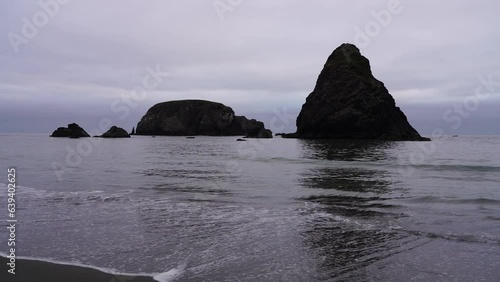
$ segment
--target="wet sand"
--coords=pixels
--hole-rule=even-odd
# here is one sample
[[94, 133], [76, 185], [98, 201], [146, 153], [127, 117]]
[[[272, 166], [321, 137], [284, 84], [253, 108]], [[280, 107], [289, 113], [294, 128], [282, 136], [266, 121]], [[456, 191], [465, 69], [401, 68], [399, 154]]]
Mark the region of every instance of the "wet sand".
[[91, 268], [69, 265], [59, 264], [41, 261], [24, 259], [16, 260], [15, 276], [7, 272], [9, 268], [7, 265], [8, 259], [4, 257], [0, 257], [1, 270], [0, 277], [0, 281], [4, 282], [71, 282], [130, 282], [156, 282], [152, 277], [119, 275], [107, 273]]

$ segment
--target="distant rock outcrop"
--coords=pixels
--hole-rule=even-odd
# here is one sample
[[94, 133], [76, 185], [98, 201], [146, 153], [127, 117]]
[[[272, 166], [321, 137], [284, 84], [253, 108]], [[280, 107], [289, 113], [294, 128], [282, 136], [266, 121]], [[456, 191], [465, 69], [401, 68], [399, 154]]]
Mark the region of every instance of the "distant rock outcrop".
[[112, 126], [112, 127], [100, 137], [105, 138], [130, 138], [130, 136], [127, 132], [127, 131], [122, 128], [120, 128], [116, 126]]
[[[273, 138], [273, 134], [271, 130], [263, 128], [259, 128], [259, 129], [254, 130], [253, 132], [249, 132], [245, 137], [246, 138]], [[262, 126], [263, 127], [263, 123]]]
[[220, 103], [202, 100], [181, 100], [161, 103], [157, 104], [150, 108], [146, 114], [137, 125], [136, 130], [136, 135], [156, 135], [179, 136], [193, 136], [197, 135], [218, 136], [236, 136], [238, 135], [259, 138], [272, 138], [272, 134], [269, 130], [265, 129], [264, 124], [254, 119], [250, 120], [243, 116], [236, 116], [232, 109]]
[[372, 74], [369, 60], [360, 54], [359, 48], [351, 44], [342, 44], [328, 58], [319, 76], [313, 92], [308, 96], [296, 121], [297, 133], [283, 135], [283, 137], [290, 137], [320, 139], [367, 139], [390, 140], [408, 140], [423, 141], [428, 139], [420, 136], [418, 132], [411, 126], [403, 112], [395, 105], [395, 101], [382, 82], [376, 79]]
[[59, 127], [58, 129], [54, 131], [50, 137], [64, 137], [75, 138], [86, 137], [90, 137], [90, 135], [82, 128], [77, 124], [75, 123], [71, 123], [73, 124], [68, 124], [67, 128], [63, 127]]

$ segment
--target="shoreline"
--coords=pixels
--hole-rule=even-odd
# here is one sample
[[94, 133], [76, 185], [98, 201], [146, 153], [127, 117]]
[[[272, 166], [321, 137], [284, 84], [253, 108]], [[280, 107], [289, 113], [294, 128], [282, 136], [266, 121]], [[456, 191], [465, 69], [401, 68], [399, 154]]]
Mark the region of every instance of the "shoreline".
[[22, 282], [26, 281], [55, 282], [86, 282], [90, 281], [97, 282], [119, 282], [123, 281], [144, 282], [159, 282], [153, 278], [153, 275], [143, 274], [124, 274], [107, 272], [96, 267], [88, 266], [83, 266], [45, 261], [36, 259], [30, 259], [26, 258], [16, 259], [16, 265], [15, 274], [11, 274], [7, 272], [10, 267], [6, 264], [10, 261], [4, 256], [0, 256], [1, 271], [0, 276], [0, 281], [13, 282], [18, 281]]

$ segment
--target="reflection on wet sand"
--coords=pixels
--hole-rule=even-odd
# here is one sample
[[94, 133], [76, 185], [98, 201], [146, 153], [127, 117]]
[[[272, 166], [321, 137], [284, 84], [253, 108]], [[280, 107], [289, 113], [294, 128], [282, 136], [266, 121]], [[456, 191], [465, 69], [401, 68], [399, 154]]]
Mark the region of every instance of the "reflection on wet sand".
[[329, 161], [319, 163], [314, 167], [309, 167], [301, 173], [299, 181], [303, 187], [311, 192], [308, 197], [301, 198], [307, 202], [308, 209], [303, 210], [303, 215], [306, 219], [302, 235], [304, 244], [316, 256], [318, 266], [321, 270], [322, 276], [317, 278], [323, 280], [341, 280], [346, 279], [367, 280], [365, 267], [398, 251], [404, 238], [408, 237], [397, 232], [390, 228], [392, 222], [403, 215], [401, 207], [388, 203], [392, 192], [399, 187], [391, 176], [391, 172], [375, 167], [363, 166], [363, 162], [384, 161], [390, 158], [385, 151], [395, 143], [373, 142], [301, 140], [303, 157], [311, 159], [321, 159]]

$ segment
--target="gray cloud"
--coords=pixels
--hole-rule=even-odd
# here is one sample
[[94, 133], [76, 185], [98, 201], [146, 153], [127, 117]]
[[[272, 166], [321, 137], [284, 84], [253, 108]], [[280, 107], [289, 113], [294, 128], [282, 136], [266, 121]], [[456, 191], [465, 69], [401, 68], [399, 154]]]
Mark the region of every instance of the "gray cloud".
[[[366, 34], [374, 33], [373, 24], [379, 25], [375, 36], [368, 36], [369, 43], [359, 47], [364, 55], [370, 59], [374, 75], [386, 84], [398, 103], [406, 112], [410, 120], [419, 130], [428, 131], [436, 124], [443, 124], [443, 111], [473, 94], [479, 82], [477, 77], [492, 74], [500, 81], [500, 56], [496, 49], [500, 40], [498, 12], [500, 2], [491, 0], [478, 3], [467, 1], [400, 1], [401, 13], [393, 14], [386, 25], [377, 23], [376, 14], [381, 15], [392, 0], [368, 1], [245, 1], [226, 13], [222, 22], [213, 6], [213, 1], [101, 1], [73, 0], [66, 4], [25, 44], [19, 45], [19, 54], [14, 52], [8, 38], [10, 31], [20, 35], [24, 17], [30, 20], [42, 8], [34, 1], [9, 1], [0, 3], [0, 33], [4, 35], [0, 43], [0, 132], [49, 132], [58, 126], [75, 121], [89, 128], [97, 128], [100, 117], [109, 117], [120, 125], [130, 129], [153, 103], [175, 99], [199, 98], [218, 101], [233, 107], [237, 113], [270, 121], [274, 109], [286, 107], [297, 114], [306, 97], [312, 90], [317, 77], [328, 55], [343, 42], [359, 43], [359, 30]], [[112, 102], [142, 83], [147, 66], [158, 66], [170, 73], [169, 77], [133, 109], [124, 121], [109, 108]], [[500, 100], [497, 93], [481, 103], [466, 121], [474, 126], [460, 128], [457, 132], [499, 134], [500, 130], [491, 123], [495, 120]], [[294, 120], [285, 130], [293, 131]]]

